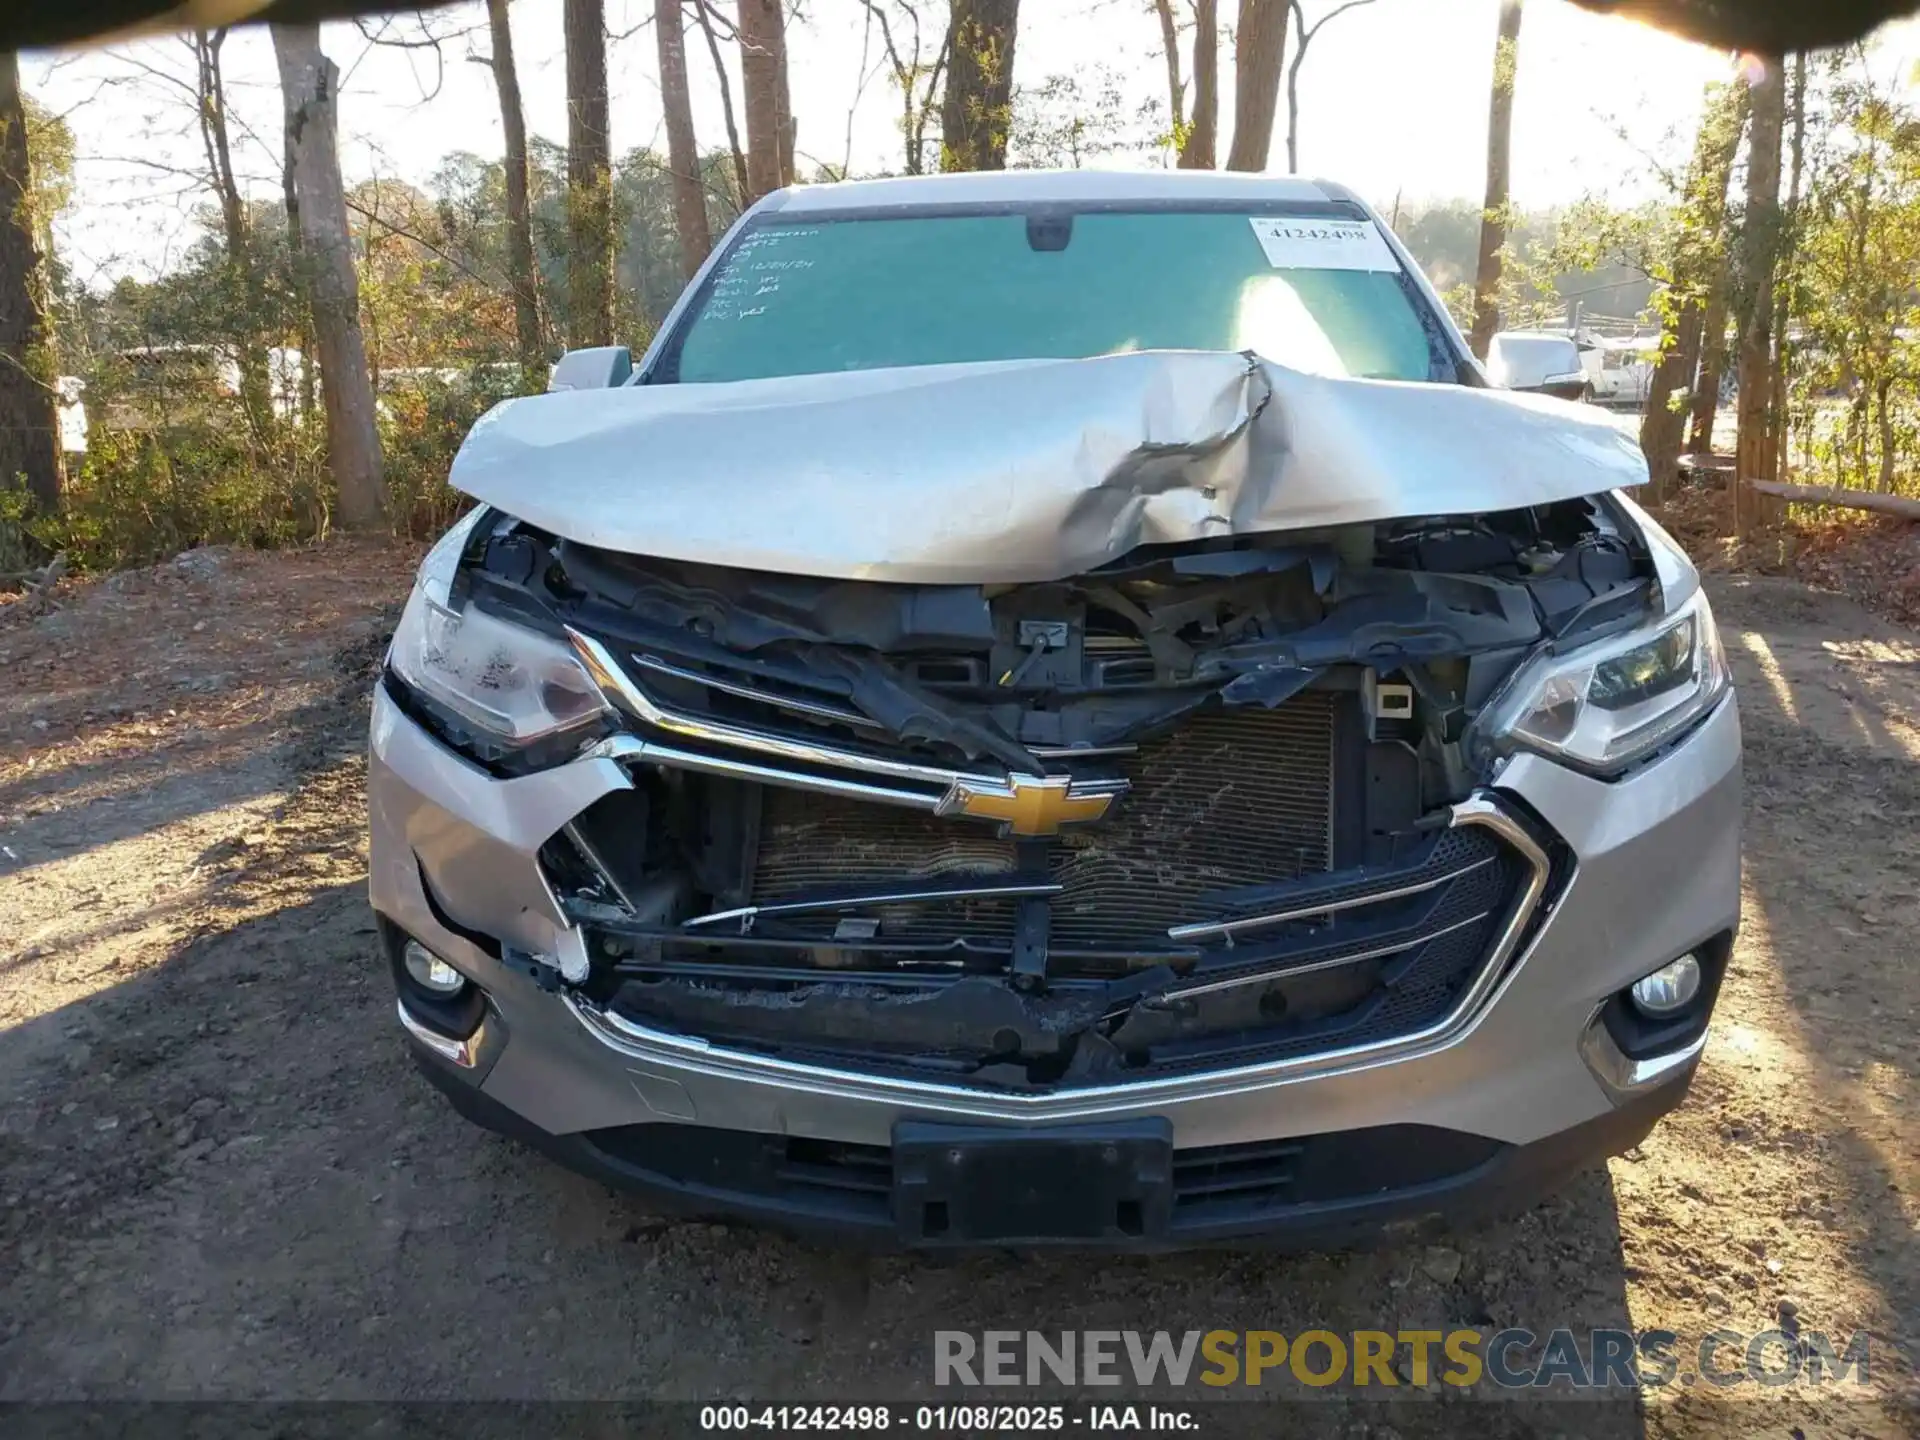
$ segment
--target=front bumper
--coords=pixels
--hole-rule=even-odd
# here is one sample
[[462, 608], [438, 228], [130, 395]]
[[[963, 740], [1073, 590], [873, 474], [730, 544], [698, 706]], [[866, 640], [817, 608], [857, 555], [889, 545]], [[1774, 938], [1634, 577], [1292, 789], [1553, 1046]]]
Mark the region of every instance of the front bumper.
[[[529, 777], [497, 781], [445, 750], [380, 694], [375, 695], [370, 773], [371, 897], [376, 912], [465, 971], [490, 997], [485, 1039], [466, 1064], [422, 1056], [470, 1116], [533, 1139], [575, 1167], [660, 1191], [662, 1173], [646, 1163], [648, 1126], [662, 1140], [726, 1131], [884, 1150], [900, 1122], [918, 1119], [1064, 1124], [1165, 1120], [1176, 1154], [1412, 1126], [1494, 1150], [1449, 1174], [1374, 1197], [1376, 1212], [1339, 1221], [1377, 1227], [1399, 1214], [1458, 1208], [1477, 1194], [1512, 1189], [1499, 1175], [1552, 1179], [1569, 1155], [1584, 1161], [1630, 1144], [1682, 1094], [1700, 1047], [1697, 1038], [1669, 1053], [1628, 1059], [1597, 1022], [1606, 999], [1682, 952], [1730, 938], [1739, 915], [1739, 723], [1731, 696], [1695, 733], [1653, 764], [1608, 784], [1527, 754], [1509, 761], [1483, 799], [1551, 829], [1573, 860], [1504, 972], [1445, 1032], [1386, 1054], [1323, 1057], [1322, 1063], [1017, 1095], [798, 1064], [623, 1025], [545, 989], [489, 952], [498, 945], [551, 956], [580, 941], [563, 919], [534, 858], [542, 843], [590, 802], [629, 783], [612, 759], [583, 760]], [[666, 1175], [665, 1189], [705, 1206], [768, 1213], [752, 1188], [701, 1187]], [[1305, 1225], [1314, 1218], [1296, 1205], [1267, 1213], [1264, 1228]], [[625, 1135], [615, 1164], [591, 1136]]]

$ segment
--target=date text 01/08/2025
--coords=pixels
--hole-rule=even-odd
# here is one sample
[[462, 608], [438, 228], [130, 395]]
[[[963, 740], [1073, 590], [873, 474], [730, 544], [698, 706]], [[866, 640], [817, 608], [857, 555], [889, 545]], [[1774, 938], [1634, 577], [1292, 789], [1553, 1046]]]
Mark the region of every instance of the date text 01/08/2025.
[[1063, 1431], [1073, 1429], [1092, 1431], [1130, 1431], [1195, 1434], [1200, 1428], [1198, 1416], [1190, 1409], [1149, 1405], [1097, 1405], [1070, 1408], [1064, 1405], [948, 1404], [914, 1405], [856, 1404], [762, 1405], [711, 1405], [700, 1408], [700, 1430], [710, 1432], [883, 1432], [895, 1429], [925, 1433], [984, 1434]]

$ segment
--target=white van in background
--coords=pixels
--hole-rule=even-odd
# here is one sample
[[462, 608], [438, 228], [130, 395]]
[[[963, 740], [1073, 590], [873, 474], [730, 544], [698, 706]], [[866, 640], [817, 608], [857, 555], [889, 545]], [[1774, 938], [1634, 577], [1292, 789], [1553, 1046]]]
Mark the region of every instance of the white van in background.
[[58, 434], [62, 451], [68, 455], [83, 454], [87, 451], [88, 417], [83, 397], [86, 389], [85, 380], [75, 376], [59, 376], [56, 382], [56, 407]]

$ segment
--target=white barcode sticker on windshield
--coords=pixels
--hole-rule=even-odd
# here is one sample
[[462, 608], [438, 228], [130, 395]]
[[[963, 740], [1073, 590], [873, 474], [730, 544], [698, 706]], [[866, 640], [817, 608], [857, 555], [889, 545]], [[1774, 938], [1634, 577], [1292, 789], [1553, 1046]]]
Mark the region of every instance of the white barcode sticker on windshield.
[[1299, 217], [1250, 217], [1250, 223], [1271, 267], [1282, 269], [1320, 269], [1394, 272], [1400, 268], [1394, 253], [1375, 223], [1365, 220]]

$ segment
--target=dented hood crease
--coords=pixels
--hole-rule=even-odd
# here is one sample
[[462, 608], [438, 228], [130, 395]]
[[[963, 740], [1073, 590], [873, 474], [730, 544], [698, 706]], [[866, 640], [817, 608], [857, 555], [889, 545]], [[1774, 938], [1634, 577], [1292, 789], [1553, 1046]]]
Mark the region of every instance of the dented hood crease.
[[1461, 386], [1330, 378], [1287, 369], [1250, 355], [1212, 352], [1140, 352], [1082, 360], [1017, 361], [811, 375], [707, 385], [632, 386], [525, 397], [497, 405], [472, 430], [451, 468], [454, 488], [568, 540], [627, 553], [797, 575], [922, 583], [986, 584], [1052, 581], [1095, 569], [1143, 545], [1539, 505], [1643, 483], [1648, 473], [1637, 444], [1602, 416], [1564, 402]]

